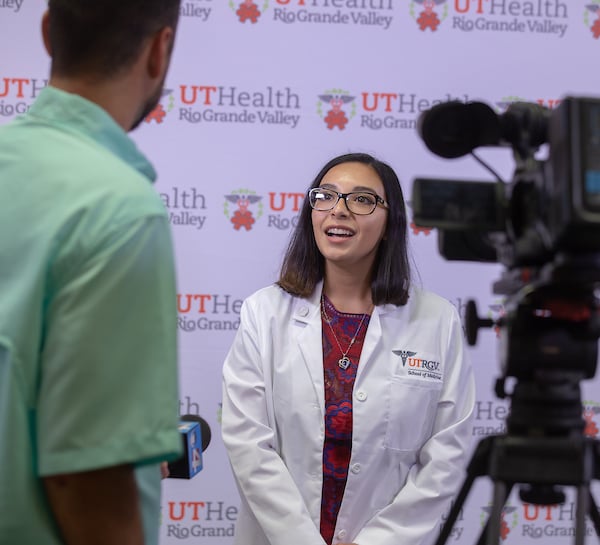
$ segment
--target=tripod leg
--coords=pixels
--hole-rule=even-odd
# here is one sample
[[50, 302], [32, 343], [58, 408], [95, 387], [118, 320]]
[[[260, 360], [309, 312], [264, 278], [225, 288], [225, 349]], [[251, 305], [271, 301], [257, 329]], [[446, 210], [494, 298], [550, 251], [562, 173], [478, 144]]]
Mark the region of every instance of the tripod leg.
[[459, 492], [456, 497], [447, 519], [443, 526], [435, 545], [444, 545], [448, 538], [473, 483], [476, 478], [485, 474], [489, 462], [489, 458], [492, 447], [494, 441], [494, 437], [485, 437], [477, 446], [467, 467], [465, 480]]
[[577, 487], [575, 522], [575, 539], [574, 541], [575, 545], [583, 545], [585, 538], [585, 518], [590, 506], [588, 502], [591, 494], [589, 485], [583, 484]]
[[502, 481], [499, 480], [494, 483], [492, 508], [488, 522], [487, 540], [486, 538], [487, 545], [499, 545], [501, 533], [502, 512], [506, 501], [513, 485], [508, 485]]
[[468, 474], [456, 498], [448, 515], [448, 517], [443, 526], [435, 545], [444, 545], [449, 537], [454, 524], [457, 519], [461, 509], [465, 501], [471, 487], [475, 479], [475, 475]]
[[598, 511], [598, 507], [591, 492], [588, 499], [588, 506], [589, 514], [594, 526], [597, 535], [600, 536], [600, 512]]
[[501, 525], [502, 511], [513, 487], [513, 483], [505, 483], [497, 480], [494, 487], [493, 502], [489, 517], [480, 535], [476, 545], [490, 545], [494, 537], [497, 544], [501, 535]]

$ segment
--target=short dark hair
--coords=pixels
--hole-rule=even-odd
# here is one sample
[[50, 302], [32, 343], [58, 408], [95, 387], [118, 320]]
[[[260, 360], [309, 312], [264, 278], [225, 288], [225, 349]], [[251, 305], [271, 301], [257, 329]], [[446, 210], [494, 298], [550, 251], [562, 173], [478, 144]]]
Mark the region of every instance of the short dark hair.
[[169, 27], [176, 28], [181, 0], [49, 0], [48, 5], [50, 27], [49, 40], [52, 53], [52, 74], [63, 76], [93, 75], [104, 78], [109, 77], [131, 66], [140, 53], [144, 40], [162, 28]]
[[[371, 166], [383, 183], [387, 202], [389, 206], [386, 230], [377, 252], [371, 284], [371, 288], [373, 303], [377, 305], [386, 304], [403, 305], [407, 302], [410, 283], [410, 269], [408, 253], [406, 206], [398, 177], [389, 165], [368, 154], [362, 153], [350, 153], [333, 158], [323, 167], [309, 188], [318, 187], [328, 171], [334, 167], [343, 163], [356, 162]], [[312, 294], [317, 284], [324, 277], [324, 259], [317, 246], [312, 227], [311, 208], [307, 198], [305, 198], [298, 222], [286, 251], [277, 284], [286, 291], [296, 296], [307, 297]]]

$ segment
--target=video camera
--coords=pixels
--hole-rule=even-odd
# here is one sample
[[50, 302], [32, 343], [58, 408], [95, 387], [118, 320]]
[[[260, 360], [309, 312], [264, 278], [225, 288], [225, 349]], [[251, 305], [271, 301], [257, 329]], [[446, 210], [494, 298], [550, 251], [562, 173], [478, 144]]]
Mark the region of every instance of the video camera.
[[[412, 195], [413, 220], [417, 226], [438, 228], [439, 251], [446, 259], [501, 263], [506, 268], [493, 286], [494, 293], [506, 296], [503, 315], [496, 321], [479, 318], [474, 301], [467, 302], [464, 326], [469, 344], [476, 344], [478, 328], [496, 326], [500, 340], [500, 362], [503, 374], [496, 382], [496, 396], [512, 398], [504, 435], [486, 437], [479, 444], [467, 471], [467, 477], [436, 545], [444, 544], [474, 479], [486, 473], [495, 481], [493, 510], [488, 523], [490, 536], [499, 536], [501, 509], [515, 483], [526, 484], [520, 490], [521, 499], [530, 503], [548, 505], [564, 502], [565, 496], [558, 485], [578, 486], [577, 541], [582, 544], [585, 515], [588, 511], [600, 536], [600, 514], [589, 492], [590, 480], [600, 477], [600, 446], [596, 440], [584, 436], [580, 381], [595, 376], [600, 334], [600, 98], [566, 97], [553, 111], [534, 103], [514, 102], [500, 115], [485, 103], [452, 101], [439, 104], [421, 114], [418, 123], [419, 134], [430, 151], [448, 160], [470, 154], [496, 176], [496, 182], [415, 178]], [[512, 180], [505, 182], [473, 152], [480, 146], [511, 146], [516, 166]], [[543, 145], [547, 147], [547, 159], [537, 159]], [[506, 377], [514, 377], [512, 390], [507, 392]]]
[[[499, 261], [508, 267], [540, 265], [550, 260], [558, 252], [584, 253], [600, 251], [600, 99], [568, 97], [553, 112], [535, 103], [516, 102], [510, 105], [504, 114], [498, 115], [488, 105], [479, 102], [463, 103], [456, 101], [443, 103], [425, 112], [419, 119], [419, 132], [428, 149], [440, 157], [455, 158], [471, 153], [478, 146], [512, 146], [517, 168], [511, 183], [469, 182], [418, 178], [413, 188], [413, 205], [415, 224], [441, 229], [440, 252], [449, 259], [463, 259], [475, 261]], [[534, 154], [546, 142], [551, 147], [547, 161], [536, 160]]]
[[[576, 373], [578, 378], [593, 378], [596, 368], [597, 340], [600, 335], [600, 168], [600, 99], [566, 97], [554, 111], [533, 103], [515, 102], [501, 115], [482, 102], [463, 103], [456, 101], [444, 102], [422, 113], [418, 123], [419, 133], [429, 150], [441, 157], [451, 159], [471, 153], [479, 146], [511, 146], [516, 165], [513, 179], [506, 184], [499, 178], [494, 182], [449, 180], [418, 178], [414, 180], [412, 199], [414, 221], [417, 226], [438, 228], [439, 251], [446, 259], [502, 263], [507, 269], [494, 285], [494, 293], [506, 295], [505, 314], [496, 324], [500, 330], [503, 368], [507, 376], [530, 380], [538, 371], [559, 370]], [[473, 301], [468, 303], [466, 317], [467, 339], [475, 345], [478, 327], [493, 325], [490, 320], [478, 319]], [[545, 143], [550, 147], [547, 159], [537, 159], [536, 154]]]

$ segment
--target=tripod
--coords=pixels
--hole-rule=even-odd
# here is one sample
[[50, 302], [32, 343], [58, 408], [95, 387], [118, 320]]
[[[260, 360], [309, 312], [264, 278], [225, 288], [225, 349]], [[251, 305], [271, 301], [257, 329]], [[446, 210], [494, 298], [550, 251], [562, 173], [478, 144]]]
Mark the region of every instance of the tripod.
[[[530, 484], [532, 489], [520, 491], [521, 499], [533, 504], [550, 505], [564, 502], [564, 494], [553, 486], [560, 485], [576, 487], [575, 545], [583, 545], [585, 533], [585, 517], [588, 513], [595, 527], [596, 534], [600, 536], [600, 513], [591, 492], [591, 480], [600, 478], [600, 443], [595, 439], [585, 437], [580, 426], [569, 417], [557, 427], [561, 430], [566, 430], [565, 424], [570, 421], [574, 426], [570, 428], [570, 432], [558, 435], [534, 436], [523, 434], [523, 420], [531, 419], [531, 412], [524, 413], [525, 405], [517, 404], [515, 412], [507, 420], [509, 433], [487, 437], [478, 444], [467, 468], [467, 475], [435, 545], [443, 545], [446, 541], [475, 479], [480, 476], [488, 475], [493, 481], [492, 507], [489, 518], [478, 539], [478, 545], [499, 545], [502, 511], [514, 484]], [[510, 433], [511, 428], [517, 429], [517, 434]], [[531, 389], [527, 384], [523, 389]]]

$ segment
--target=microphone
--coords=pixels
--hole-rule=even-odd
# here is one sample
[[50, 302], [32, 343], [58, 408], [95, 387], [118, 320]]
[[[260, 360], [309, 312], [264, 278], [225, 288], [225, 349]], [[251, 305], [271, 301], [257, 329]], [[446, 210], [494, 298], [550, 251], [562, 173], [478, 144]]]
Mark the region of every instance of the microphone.
[[524, 154], [529, 148], [536, 148], [547, 141], [550, 110], [538, 104], [523, 102], [515, 102], [509, 105], [505, 113], [499, 115], [487, 104], [479, 102], [448, 101], [434, 106], [420, 115], [417, 122], [417, 130], [429, 150], [436, 155], [449, 159], [461, 157], [470, 153], [479, 146], [501, 146], [510, 145]]
[[206, 450], [211, 440], [211, 430], [209, 425], [202, 417], [192, 414], [180, 415], [179, 433], [181, 434], [184, 453], [182, 457], [168, 464], [169, 473], [168, 478], [190, 479], [203, 469], [203, 463], [202, 452]]
[[472, 102], [464, 103], [456, 100], [438, 104], [423, 112], [418, 118], [417, 127], [418, 132], [428, 149], [434, 154], [444, 158], [457, 158], [472, 152], [476, 147], [484, 145], [499, 145], [502, 135], [501, 125], [498, 115], [486, 104], [479, 102]]

